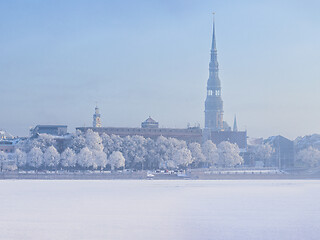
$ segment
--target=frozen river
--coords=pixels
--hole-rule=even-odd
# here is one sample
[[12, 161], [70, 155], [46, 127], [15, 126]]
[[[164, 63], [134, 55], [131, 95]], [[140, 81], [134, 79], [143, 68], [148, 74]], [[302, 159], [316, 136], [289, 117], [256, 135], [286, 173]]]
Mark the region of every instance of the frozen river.
[[10, 240], [21, 239], [66, 239], [70, 240], [74, 239], [147, 240], [167, 239], [184, 240], [255, 239], [285, 240], [320, 239], [320, 181], [287, 180], [195, 181], [183, 180], [179, 181], [125, 180], [110, 181], [84, 180], [76, 181], [48, 180], [6, 180], [0, 182], [0, 239]]

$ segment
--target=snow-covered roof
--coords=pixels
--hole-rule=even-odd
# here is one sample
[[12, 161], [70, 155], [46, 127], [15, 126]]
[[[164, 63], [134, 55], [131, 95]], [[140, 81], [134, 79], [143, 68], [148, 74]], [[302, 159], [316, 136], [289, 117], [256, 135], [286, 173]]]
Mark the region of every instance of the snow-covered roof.
[[49, 138], [57, 140], [58, 139], [70, 139], [72, 138], [72, 134], [69, 133], [61, 136], [55, 135], [44, 133], [39, 133], [41, 134], [37, 134], [37, 135], [33, 137], [38, 138]]
[[252, 146], [256, 145], [260, 145], [263, 144], [263, 138], [255, 138], [249, 137], [247, 140], [247, 144], [250, 145], [254, 145]]
[[63, 127], [67, 127], [67, 125], [38, 125], [34, 128], [40, 127], [38, 128], [52, 128]]
[[147, 123], [158, 123], [156, 121], [149, 116], [150, 117], [143, 122]]
[[0, 128], [0, 139], [12, 139], [15, 137], [13, 135], [9, 133], [4, 130], [1, 130]]
[[265, 140], [263, 141], [266, 143], [275, 143], [273, 142], [278, 141], [278, 139], [282, 140], [291, 141], [291, 140], [287, 138], [280, 135], [276, 135], [278, 136], [272, 136]]
[[309, 135], [302, 137], [300, 137], [296, 138], [294, 142], [295, 142], [296, 149], [300, 150], [306, 148], [310, 147], [310, 146], [318, 148], [320, 148], [320, 134], [311, 134], [313, 135]]

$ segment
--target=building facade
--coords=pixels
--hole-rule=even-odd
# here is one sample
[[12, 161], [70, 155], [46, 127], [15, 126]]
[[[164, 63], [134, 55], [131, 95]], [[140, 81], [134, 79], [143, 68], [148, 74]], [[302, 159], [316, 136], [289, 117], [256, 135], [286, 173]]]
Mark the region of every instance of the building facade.
[[211, 141], [217, 145], [222, 142], [225, 141], [227, 141], [231, 143], [237, 144], [241, 151], [246, 151], [247, 149], [247, 133], [244, 131], [240, 131], [236, 132], [232, 131], [212, 131], [211, 134]]
[[33, 136], [40, 134], [44, 134], [43, 133], [51, 135], [59, 136], [66, 135], [67, 133], [67, 126], [65, 125], [37, 125], [37, 126], [31, 129], [30, 130], [30, 135]]
[[19, 138], [14, 138], [16, 139], [12, 139], [0, 140], [0, 151], [7, 153], [14, 153], [14, 152], [16, 148], [17, 144], [20, 140]]
[[0, 140], [0, 151], [7, 153], [13, 153], [15, 150], [15, 146], [14, 141], [8, 140]]
[[146, 138], [156, 139], [160, 136], [170, 138], [174, 138], [188, 142], [197, 142], [201, 143], [202, 139], [202, 130], [196, 127], [188, 128], [182, 129], [184, 128], [159, 128], [159, 123], [154, 120], [150, 117], [145, 121], [141, 123], [141, 128], [117, 127], [79, 127], [75, 129], [82, 131], [80, 132], [85, 132], [90, 129], [100, 134], [104, 133], [110, 135], [115, 134], [113, 135], [118, 135], [121, 137], [132, 136], [137, 135], [142, 136]]
[[275, 151], [273, 155], [268, 162], [264, 163], [266, 167], [277, 167], [281, 169], [294, 167], [294, 142], [280, 135], [276, 136], [270, 137], [263, 142], [266, 143], [270, 145], [274, 150]]

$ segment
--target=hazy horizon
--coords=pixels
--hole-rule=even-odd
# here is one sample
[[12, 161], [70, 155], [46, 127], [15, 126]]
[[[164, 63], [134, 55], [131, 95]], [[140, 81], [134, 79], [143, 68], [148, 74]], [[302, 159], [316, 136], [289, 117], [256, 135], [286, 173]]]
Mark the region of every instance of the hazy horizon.
[[240, 131], [247, 129], [249, 137], [266, 137], [279, 134], [292, 139], [301, 136], [320, 132], [318, 121], [320, 117], [318, 95], [320, 71], [318, 66], [320, 58], [319, 1], [264, 1], [260, 2], [244, 1], [239, 2], [203, 1], [123, 1], [119, 2], [107, 1], [0, 1], [0, 28], [2, 35], [0, 39], [0, 77], [2, 86], [0, 127], [14, 135], [28, 136], [29, 127], [41, 124], [66, 124], [69, 132], [74, 132], [76, 127], [92, 125], [92, 115], [97, 101], [100, 109], [103, 126], [126, 127], [138, 127], [149, 115], [159, 122], [161, 127], [184, 127], [198, 123], [204, 127], [204, 109], [212, 33], [212, 10], [215, 14], [218, 58], [224, 105], [224, 120], [232, 126], [235, 113]]

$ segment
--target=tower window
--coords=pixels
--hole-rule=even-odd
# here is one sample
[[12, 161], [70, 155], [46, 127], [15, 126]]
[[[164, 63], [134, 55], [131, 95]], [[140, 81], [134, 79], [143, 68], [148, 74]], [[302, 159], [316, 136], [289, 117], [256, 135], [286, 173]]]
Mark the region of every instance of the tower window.
[[215, 90], [215, 94], [216, 96], [220, 96], [220, 90]]
[[212, 96], [213, 95], [213, 91], [212, 90], [208, 90], [207, 92], [208, 96]]

